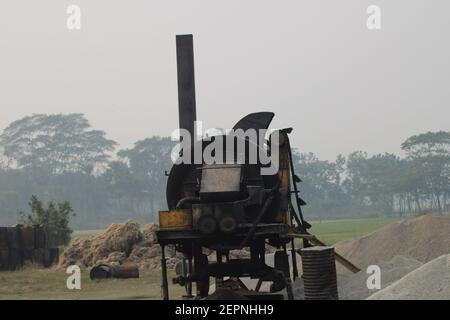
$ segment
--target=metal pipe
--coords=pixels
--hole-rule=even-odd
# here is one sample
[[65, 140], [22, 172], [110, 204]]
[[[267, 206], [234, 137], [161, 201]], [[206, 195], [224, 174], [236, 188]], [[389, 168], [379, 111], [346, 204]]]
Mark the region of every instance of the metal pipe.
[[195, 133], [196, 110], [195, 89], [194, 62], [193, 43], [193, 37], [191, 33], [186, 35], [176, 35], [177, 63], [178, 89], [179, 115], [179, 128], [187, 130], [191, 136], [191, 143], [193, 144], [196, 138]]
[[177, 202], [176, 209], [180, 209], [185, 203], [191, 203], [200, 202], [200, 198], [198, 197], [185, 197], [181, 199]]

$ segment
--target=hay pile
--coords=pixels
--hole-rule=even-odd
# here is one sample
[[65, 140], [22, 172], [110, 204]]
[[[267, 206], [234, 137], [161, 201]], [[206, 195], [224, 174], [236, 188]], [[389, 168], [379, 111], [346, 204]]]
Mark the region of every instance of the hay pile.
[[[403, 256], [415, 259], [424, 263], [442, 255], [450, 253], [450, 215], [425, 215], [416, 218], [405, 220], [390, 224], [366, 236], [353, 240], [337, 243], [334, 250], [342, 255], [359, 267], [363, 269], [372, 264], [378, 264], [384, 261], [390, 261], [396, 256]], [[339, 271], [343, 270], [340, 266]]]
[[[154, 224], [145, 225], [141, 231], [138, 223], [132, 220], [128, 220], [123, 223], [112, 224], [102, 233], [94, 236], [86, 240], [76, 239], [70, 246], [65, 249], [60, 258], [59, 267], [66, 267], [75, 264], [86, 267], [91, 267], [103, 263], [121, 263], [132, 262], [138, 264], [139, 268], [155, 269], [160, 267], [160, 246], [155, 243], [156, 237], [155, 231], [157, 230], [158, 226]], [[167, 246], [166, 253], [168, 260], [167, 264], [170, 269], [179, 261], [173, 248]]]
[[450, 300], [450, 255], [442, 255], [408, 274], [396, 282], [384, 289], [374, 294], [367, 299], [371, 300], [443, 300]]

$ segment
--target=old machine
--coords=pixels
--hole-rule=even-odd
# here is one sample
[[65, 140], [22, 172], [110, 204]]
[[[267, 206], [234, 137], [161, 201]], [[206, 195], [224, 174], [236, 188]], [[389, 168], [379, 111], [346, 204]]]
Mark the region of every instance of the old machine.
[[[250, 298], [270, 297], [274, 299], [282, 297], [279, 291], [286, 289], [288, 298], [293, 299], [292, 283], [299, 275], [297, 266], [298, 244], [302, 247], [325, 245], [307, 231], [310, 227], [303, 217], [302, 207], [306, 203], [301, 199], [297, 185], [301, 181], [294, 171], [289, 135], [293, 128], [289, 128], [271, 132], [267, 139], [245, 139], [243, 151], [248, 151], [253, 144], [259, 149], [269, 146], [277, 145], [277, 170], [271, 174], [262, 174], [262, 168], [267, 165], [260, 162], [251, 163], [246, 152], [243, 161], [238, 161], [241, 152], [235, 148], [224, 150], [227, 163], [185, 162], [174, 164], [168, 175], [166, 194], [168, 210], [159, 212], [159, 228], [156, 239], [162, 248], [161, 262], [163, 299], [169, 299], [165, 249], [170, 244], [183, 256], [181, 271], [172, 282], [186, 287], [186, 298], [205, 298], [210, 292], [210, 278], [215, 279], [216, 288], [233, 288]], [[180, 128], [188, 131], [192, 137], [196, 137], [195, 126], [196, 116], [193, 43], [192, 35], [180, 35], [176, 37]], [[267, 130], [274, 116], [273, 112], [260, 112], [246, 115], [234, 125], [233, 130]], [[194, 147], [205, 150], [214, 138], [192, 142], [189, 150], [181, 150], [180, 154], [188, 152], [194, 157]], [[249, 256], [237, 258], [230, 255], [231, 250], [248, 248]], [[257, 279], [256, 287], [251, 290], [241, 281], [242, 276]], [[272, 268], [266, 262], [266, 247], [274, 248]], [[259, 292], [264, 281], [270, 282], [270, 293]], [[337, 255], [338, 260], [354, 271], [358, 269], [343, 258]], [[295, 238], [299, 238], [301, 242], [294, 242]], [[196, 291], [194, 296], [193, 290], [194, 283]]]

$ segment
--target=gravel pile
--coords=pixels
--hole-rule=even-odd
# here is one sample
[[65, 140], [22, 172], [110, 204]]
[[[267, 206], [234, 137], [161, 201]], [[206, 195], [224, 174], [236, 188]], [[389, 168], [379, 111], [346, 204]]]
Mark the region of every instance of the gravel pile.
[[[339, 299], [344, 300], [364, 300], [378, 290], [367, 288], [367, 280], [370, 275], [366, 273], [366, 269], [356, 274], [349, 274], [347, 273], [338, 275], [338, 283]], [[378, 264], [381, 274], [381, 287], [379, 290], [382, 290], [391, 284], [422, 265], [422, 263], [415, 259], [402, 256], [397, 256], [387, 262], [382, 262]]]
[[425, 264], [384, 289], [372, 295], [367, 299], [371, 300], [450, 300], [450, 255], [443, 255]]
[[[392, 260], [396, 256], [403, 256], [415, 259], [424, 263], [442, 255], [450, 253], [450, 215], [424, 215], [416, 218], [404, 220], [390, 224], [366, 236], [353, 240], [346, 241], [336, 244], [335, 251], [339, 253], [361, 268], [365, 268], [366, 266]], [[344, 270], [340, 266], [339, 271]]]

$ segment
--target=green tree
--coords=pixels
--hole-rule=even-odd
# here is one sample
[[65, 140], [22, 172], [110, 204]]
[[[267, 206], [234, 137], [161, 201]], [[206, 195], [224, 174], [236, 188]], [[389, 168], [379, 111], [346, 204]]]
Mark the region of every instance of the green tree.
[[70, 217], [75, 215], [72, 208], [71, 209], [70, 203], [66, 201], [59, 203], [49, 202], [46, 208], [43, 204], [37, 197], [33, 195], [29, 203], [31, 211], [29, 214], [21, 213], [21, 222], [27, 225], [41, 225], [47, 229], [52, 238], [59, 240], [61, 244], [65, 245], [69, 243], [71, 235], [73, 231], [69, 226]]
[[371, 207], [380, 213], [387, 214], [392, 214], [395, 210], [395, 201], [399, 186], [398, 180], [401, 167], [401, 161], [399, 157], [393, 154], [386, 153], [373, 156], [369, 158], [366, 153], [358, 151], [349, 155], [347, 163], [347, 176], [345, 186], [347, 190], [355, 199], [361, 207]]
[[[165, 175], [165, 171], [169, 171], [172, 165], [171, 158], [171, 152], [176, 143], [168, 137], [162, 137], [157, 136], [141, 140], [136, 142], [133, 148], [119, 151], [118, 154], [119, 158], [129, 166], [131, 175], [135, 184], [139, 188], [133, 188], [132, 198], [136, 208], [133, 210], [147, 213], [150, 212], [155, 212], [159, 209], [166, 207], [165, 196], [165, 188], [167, 180]], [[125, 173], [123, 167], [120, 172]], [[116, 174], [119, 168], [117, 166]]]
[[408, 174], [416, 181], [416, 187], [414, 191], [415, 201], [419, 211], [426, 207], [432, 210], [436, 210], [440, 212], [448, 210], [447, 202], [450, 195], [450, 132], [441, 131], [437, 132], [429, 132], [422, 134], [412, 136], [402, 143], [401, 148], [406, 154], [408, 159], [411, 163]]
[[345, 158], [339, 155], [336, 161], [332, 162], [324, 160], [319, 160], [315, 154], [311, 153], [301, 153], [293, 152], [293, 157], [296, 174], [302, 179], [301, 190], [302, 197], [309, 204], [304, 208], [307, 213], [311, 212], [312, 215], [332, 215], [343, 211], [347, 209], [349, 205], [348, 198], [344, 193], [341, 184], [341, 176], [344, 170]]
[[35, 114], [13, 122], [6, 128], [0, 136], [0, 146], [3, 150], [4, 155], [12, 165], [18, 168], [43, 169], [53, 174], [58, 174], [66, 172], [78, 172], [91, 173], [96, 166], [104, 164], [109, 160], [109, 152], [114, 150], [116, 142], [106, 139], [104, 132], [91, 129], [88, 120], [81, 114], [57, 114], [53, 115]]

